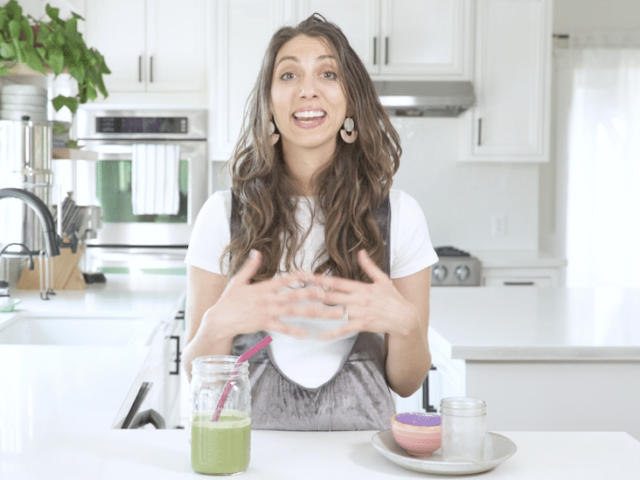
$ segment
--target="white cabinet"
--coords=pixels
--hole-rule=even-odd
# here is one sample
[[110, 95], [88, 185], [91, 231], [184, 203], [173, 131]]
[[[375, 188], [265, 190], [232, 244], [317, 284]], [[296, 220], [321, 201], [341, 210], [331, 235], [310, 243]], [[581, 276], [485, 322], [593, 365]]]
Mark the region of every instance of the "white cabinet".
[[112, 74], [104, 76], [105, 86], [109, 92], [128, 91], [144, 91], [146, 74], [143, 70], [146, 66], [145, 57], [145, 0], [111, 0], [107, 2], [102, 2], [87, 0], [86, 5], [86, 41], [89, 46], [101, 52]]
[[551, 38], [552, 0], [478, 0], [476, 16], [475, 85], [477, 100], [476, 106], [465, 113], [462, 140], [461, 160], [482, 161], [504, 161], [543, 162], [549, 159]]
[[215, 46], [214, 58], [212, 65], [210, 104], [210, 151], [214, 160], [227, 160], [230, 156], [239, 135], [242, 124], [245, 104], [257, 78], [268, 43], [277, 29], [285, 23], [285, 2], [281, 0], [218, 0], [212, 10], [212, 27], [216, 37], [210, 40]]
[[168, 428], [175, 428], [181, 424], [181, 414], [184, 408], [181, 404], [182, 397], [181, 392], [183, 385], [184, 370], [181, 361], [182, 352], [184, 345], [185, 328], [184, 321], [184, 300], [180, 300], [181, 310], [177, 311], [173, 318], [164, 324], [164, 389], [163, 408], [162, 412]]
[[298, 0], [298, 20], [302, 20], [315, 12], [322, 14], [325, 18], [339, 26], [373, 77], [378, 80], [389, 79], [437, 80], [469, 78], [471, 73], [472, 3], [468, 0], [348, 0], [339, 1], [311, 0]]
[[375, 73], [379, 72], [380, 38], [379, 24], [380, 14], [380, 0], [298, 0], [298, 21], [302, 21], [315, 12], [319, 13], [329, 21], [336, 24], [343, 32], [354, 50], [358, 55], [370, 73]]
[[101, 51], [112, 74], [104, 76], [108, 92], [200, 92], [206, 89], [206, 79], [205, 0], [182, 0], [179, 4], [170, 0], [112, 0], [105, 2], [88, 0], [86, 4], [87, 44]]
[[567, 261], [566, 259], [545, 251], [475, 251], [476, 255], [482, 263], [481, 276], [481, 285], [489, 287], [502, 286], [500, 287], [523, 286], [550, 287], [563, 286]]
[[556, 287], [562, 285], [561, 272], [559, 268], [547, 267], [545, 268], [497, 268], [483, 269], [482, 276], [482, 285], [491, 287], [496, 286], [525, 286], [548, 287]]

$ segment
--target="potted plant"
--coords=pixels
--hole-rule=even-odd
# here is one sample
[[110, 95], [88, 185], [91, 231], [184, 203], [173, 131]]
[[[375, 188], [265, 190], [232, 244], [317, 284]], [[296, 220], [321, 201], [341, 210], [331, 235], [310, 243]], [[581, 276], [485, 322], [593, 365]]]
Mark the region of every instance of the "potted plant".
[[0, 75], [9, 74], [11, 67], [18, 63], [25, 64], [32, 69], [45, 74], [49, 70], [57, 76], [64, 71], [69, 73], [78, 83], [78, 94], [71, 97], [60, 95], [51, 100], [56, 112], [66, 106], [74, 116], [79, 105], [96, 99], [99, 91], [105, 98], [109, 95], [103, 81], [103, 75], [111, 73], [106, 64], [103, 56], [96, 50], [87, 46], [77, 28], [77, 22], [84, 18], [73, 12], [71, 18], [63, 21], [59, 16], [59, 9], [46, 5], [46, 13], [49, 20], [38, 20], [30, 15], [24, 16], [21, 7], [16, 0], [12, 0], [0, 7]]

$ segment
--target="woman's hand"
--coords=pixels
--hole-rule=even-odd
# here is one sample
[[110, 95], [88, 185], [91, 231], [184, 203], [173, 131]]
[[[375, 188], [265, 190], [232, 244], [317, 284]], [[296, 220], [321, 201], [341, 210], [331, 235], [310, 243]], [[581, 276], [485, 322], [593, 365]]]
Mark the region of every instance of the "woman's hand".
[[359, 263], [367, 275], [373, 280], [372, 284], [329, 276], [315, 275], [313, 282], [326, 290], [321, 298], [325, 303], [342, 305], [348, 320], [346, 324], [336, 329], [324, 333], [321, 338], [328, 339], [338, 337], [354, 332], [366, 331], [379, 333], [398, 334], [404, 336], [411, 334], [416, 328], [420, 321], [420, 315], [416, 306], [404, 298], [395, 287], [390, 278], [373, 262], [364, 249], [358, 252]]
[[[279, 317], [309, 317], [340, 318], [340, 312], [325, 305], [319, 299], [318, 289], [306, 288], [286, 288], [309, 281], [309, 273], [298, 272], [251, 284], [249, 282], [258, 270], [261, 263], [261, 255], [257, 250], [252, 250], [249, 257], [239, 271], [230, 280], [218, 301], [206, 311], [203, 317], [201, 328], [212, 328], [219, 337], [231, 338], [239, 334], [249, 334], [257, 331], [272, 330], [300, 337], [307, 337], [309, 332], [291, 326], [281, 321]], [[298, 303], [306, 300], [311, 302], [302, 304]]]

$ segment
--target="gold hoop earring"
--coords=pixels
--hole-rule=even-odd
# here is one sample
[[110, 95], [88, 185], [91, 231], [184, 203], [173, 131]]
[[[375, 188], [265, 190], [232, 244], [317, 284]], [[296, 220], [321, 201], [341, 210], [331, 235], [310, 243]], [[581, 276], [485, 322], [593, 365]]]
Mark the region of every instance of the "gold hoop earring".
[[345, 143], [351, 144], [355, 142], [359, 133], [354, 129], [355, 126], [353, 118], [347, 117], [344, 122], [343, 126], [344, 128], [340, 130], [341, 137]]

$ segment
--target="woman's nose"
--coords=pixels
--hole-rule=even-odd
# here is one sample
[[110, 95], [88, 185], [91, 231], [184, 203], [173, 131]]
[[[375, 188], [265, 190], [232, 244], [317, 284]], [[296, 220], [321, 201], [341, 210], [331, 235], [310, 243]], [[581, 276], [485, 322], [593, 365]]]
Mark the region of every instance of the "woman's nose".
[[303, 79], [300, 85], [300, 96], [303, 98], [310, 98], [317, 97], [317, 87], [315, 79], [313, 75], [306, 75]]

